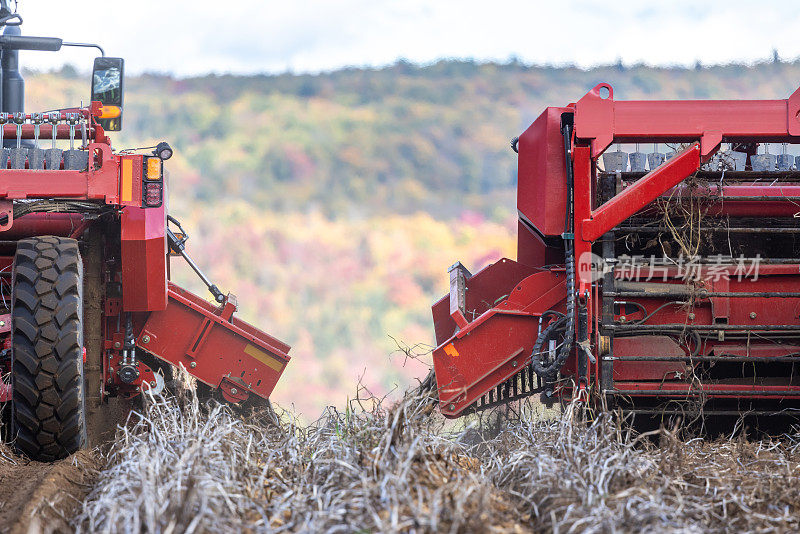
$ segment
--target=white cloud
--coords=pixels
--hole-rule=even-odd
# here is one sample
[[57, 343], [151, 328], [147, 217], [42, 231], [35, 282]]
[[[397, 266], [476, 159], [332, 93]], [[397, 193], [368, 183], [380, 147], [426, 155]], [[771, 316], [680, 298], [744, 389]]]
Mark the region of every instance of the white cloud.
[[[784, 58], [800, 56], [800, 44], [795, 29], [800, 23], [800, 12], [789, 2], [766, 0], [755, 6], [744, 0], [701, 2], [685, 0], [657, 3], [623, 0], [615, 3], [585, 0], [489, 2], [485, 0], [320, 0], [292, 1], [234, 0], [226, 3], [206, 0], [142, 0], [134, 3], [117, 0], [19, 0], [20, 11], [25, 19], [24, 32], [33, 35], [55, 35], [71, 41], [101, 42], [109, 54], [126, 57], [129, 72], [168, 71], [184, 76], [212, 71], [236, 73], [327, 70], [349, 65], [384, 65], [402, 57], [422, 63], [446, 56], [504, 60], [514, 55], [530, 63], [574, 63], [584, 67], [623, 59], [626, 63], [681, 64], [751, 61], [767, 57], [776, 47]], [[66, 62], [89, 67], [92, 55], [83, 49], [59, 53], [24, 52], [23, 63], [36, 68], [51, 68]]]

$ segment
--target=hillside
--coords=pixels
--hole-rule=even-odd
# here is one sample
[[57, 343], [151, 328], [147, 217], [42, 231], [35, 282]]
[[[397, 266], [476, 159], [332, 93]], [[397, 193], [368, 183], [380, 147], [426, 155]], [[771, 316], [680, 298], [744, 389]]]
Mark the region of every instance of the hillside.
[[[341, 401], [359, 376], [377, 395], [424, 372], [422, 367], [403, 367], [403, 358], [387, 358], [396, 345], [389, 335], [411, 344], [432, 342], [429, 305], [447, 290], [446, 268], [457, 258], [473, 269], [515, 251], [515, 158], [508, 145], [547, 105], [561, 105], [577, 99], [599, 81], [611, 82], [618, 98], [786, 98], [800, 81], [800, 63], [772, 63], [689, 69], [609, 66], [590, 70], [443, 61], [423, 68], [403, 62], [381, 69], [349, 69], [316, 75], [219, 76], [185, 79], [150, 74], [127, 79], [125, 131], [115, 137], [116, 148], [147, 146], [165, 138], [177, 151], [169, 163], [172, 212], [191, 229], [190, 251], [218, 285], [239, 295], [242, 316], [292, 344], [294, 360], [274, 395], [284, 406], [294, 402], [301, 411], [316, 415], [323, 404]], [[88, 98], [88, 76], [67, 67], [58, 73], [28, 74], [28, 110], [34, 111], [75, 104]], [[176, 269], [177, 280], [202, 293], [199, 282], [184, 269]]]

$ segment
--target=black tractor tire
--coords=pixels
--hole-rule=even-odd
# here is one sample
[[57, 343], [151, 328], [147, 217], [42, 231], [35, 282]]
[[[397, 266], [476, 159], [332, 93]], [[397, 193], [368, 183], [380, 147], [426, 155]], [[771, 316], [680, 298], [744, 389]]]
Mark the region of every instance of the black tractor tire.
[[83, 265], [77, 241], [61, 237], [43, 236], [19, 240], [13, 266], [12, 295], [12, 438], [17, 449], [33, 460], [52, 461], [66, 457], [80, 449], [87, 443], [83, 347]]

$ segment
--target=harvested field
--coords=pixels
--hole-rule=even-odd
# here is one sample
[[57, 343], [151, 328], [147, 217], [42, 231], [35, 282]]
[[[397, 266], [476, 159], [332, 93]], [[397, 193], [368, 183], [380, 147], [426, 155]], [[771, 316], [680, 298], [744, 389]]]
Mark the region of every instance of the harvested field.
[[314, 425], [302, 426], [288, 413], [262, 410], [243, 416], [215, 403], [205, 409], [192, 395], [178, 399], [155, 399], [133, 417], [108, 456], [108, 464], [72, 524], [82, 532], [379, 532], [529, 532], [680, 532], [783, 531], [800, 529], [800, 434], [788, 434], [778, 439], [751, 442], [737, 437], [712, 441], [679, 439], [676, 432], [664, 430], [638, 437], [623, 430], [607, 415], [582, 420], [583, 415], [570, 406], [556, 421], [527, 416], [506, 418], [497, 412], [460, 430], [437, 415], [431, 398], [424, 388], [409, 392], [400, 403], [387, 408], [373, 399], [351, 401], [345, 410], [328, 409]]
[[91, 487], [102, 464], [94, 451], [82, 451], [66, 459], [52, 463], [32, 462], [13, 453], [8, 446], [0, 444], [0, 531], [15, 534], [46, 532], [64, 532], [70, 530], [70, 520], [75, 513], [80, 510], [81, 502]]
[[150, 398], [141, 409], [134, 411], [107, 453], [87, 450], [55, 464], [29, 462], [0, 445], [0, 532], [311, 532], [633, 532], [777, 532], [800, 530], [800, 432], [790, 432], [778, 438], [750, 441], [739, 435], [716, 440], [680, 438], [678, 431], [661, 429], [641, 436], [623, 428], [610, 415], [594, 415], [568, 405], [562, 414], [544, 417], [536, 403], [518, 406], [516, 413], [493, 411], [480, 418], [447, 422], [438, 413], [427, 382], [393, 405], [362, 395], [340, 410], [331, 407], [312, 425], [301, 424], [291, 413], [265, 408], [239, 413], [215, 402], [201, 403], [191, 390], [180, 390], [176, 396]]

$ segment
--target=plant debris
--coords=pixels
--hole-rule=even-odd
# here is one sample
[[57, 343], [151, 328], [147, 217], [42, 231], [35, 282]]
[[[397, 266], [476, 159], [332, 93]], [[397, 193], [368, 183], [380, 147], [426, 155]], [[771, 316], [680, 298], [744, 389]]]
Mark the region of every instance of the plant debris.
[[500, 532], [708, 532], [797, 530], [800, 526], [800, 433], [788, 434], [775, 439], [748, 441], [739, 435], [713, 441], [679, 438], [679, 431], [662, 429], [638, 436], [611, 414], [595, 414], [571, 404], [556, 419], [543, 419], [523, 405], [509, 416], [504, 412], [449, 424], [437, 413], [430, 380], [388, 408], [381, 399], [357, 397], [343, 411], [330, 407], [317, 422], [305, 427], [291, 413], [260, 409], [244, 415], [217, 403], [202, 404], [191, 393], [185, 398], [150, 398], [141, 412], [134, 414], [108, 457], [109, 464], [73, 522], [78, 531], [93, 532], [468, 532], [479, 531]]

